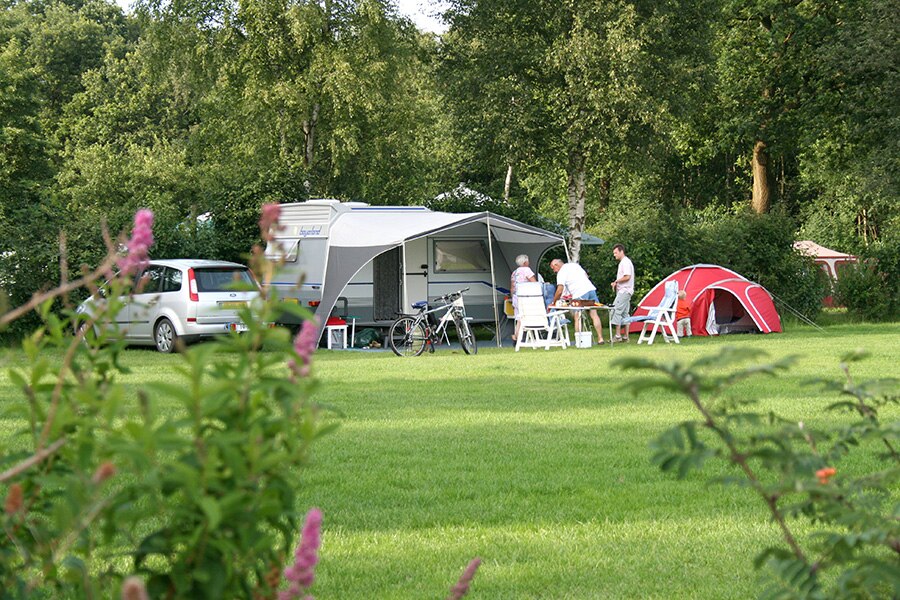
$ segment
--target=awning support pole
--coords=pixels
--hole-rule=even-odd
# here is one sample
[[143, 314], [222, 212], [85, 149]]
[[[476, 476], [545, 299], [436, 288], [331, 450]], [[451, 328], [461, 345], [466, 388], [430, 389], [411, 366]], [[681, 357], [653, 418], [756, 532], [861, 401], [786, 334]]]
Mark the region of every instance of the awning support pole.
[[409, 305], [408, 296], [407, 265], [406, 242], [404, 241], [402, 245], [402, 268], [403, 304], [400, 312], [405, 313]]
[[492, 301], [495, 326], [497, 348], [502, 347], [501, 336], [501, 332], [499, 326], [499, 316], [497, 302], [497, 294], [495, 282], [495, 273], [494, 258], [492, 244], [492, 235], [490, 219], [490, 214], [488, 211], [486, 221], [487, 227], [487, 231], [491, 272], [491, 281]]

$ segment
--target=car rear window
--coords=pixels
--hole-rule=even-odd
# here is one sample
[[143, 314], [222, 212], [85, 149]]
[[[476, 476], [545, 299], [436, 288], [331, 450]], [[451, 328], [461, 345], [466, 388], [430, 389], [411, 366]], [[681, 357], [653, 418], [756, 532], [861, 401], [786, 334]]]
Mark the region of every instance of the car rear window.
[[213, 268], [193, 268], [197, 285], [198, 292], [220, 292], [246, 288], [249, 286], [255, 287], [255, 283], [248, 269], [244, 268], [218, 267]]

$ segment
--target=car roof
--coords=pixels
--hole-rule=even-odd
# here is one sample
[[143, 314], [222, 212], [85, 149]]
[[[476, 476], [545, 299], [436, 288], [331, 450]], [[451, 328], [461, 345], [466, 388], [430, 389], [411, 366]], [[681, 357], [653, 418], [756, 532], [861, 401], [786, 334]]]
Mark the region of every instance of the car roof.
[[209, 268], [222, 267], [248, 269], [245, 265], [227, 261], [196, 259], [168, 259], [158, 260], [154, 259], [149, 261], [150, 265], [168, 266], [174, 268]]

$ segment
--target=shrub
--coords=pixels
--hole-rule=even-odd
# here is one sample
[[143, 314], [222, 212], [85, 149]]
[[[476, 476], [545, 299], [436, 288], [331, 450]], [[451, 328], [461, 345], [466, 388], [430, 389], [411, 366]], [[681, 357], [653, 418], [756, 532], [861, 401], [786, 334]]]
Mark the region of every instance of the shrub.
[[582, 264], [591, 276], [600, 293], [612, 300], [615, 295], [608, 283], [616, 279], [618, 264], [612, 254], [613, 244], [622, 243], [635, 266], [635, 282], [634, 303], [642, 297], [663, 278], [677, 269], [694, 263], [695, 247], [699, 245], [695, 232], [688, 227], [688, 222], [682, 213], [648, 209], [636, 215], [621, 215], [619, 219], [609, 222], [601, 237], [605, 238], [606, 244], [596, 248], [582, 249]]
[[877, 321], [890, 320], [900, 316], [900, 241], [889, 242], [881, 241], [873, 244], [859, 256], [860, 263], [856, 265], [848, 265], [841, 270], [835, 286], [835, 294], [839, 303], [847, 307], [849, 314], [861, 319]]
[[782, 311], [787, 307], [810, 319], [817, 317], [822, 308], [822, 300], [827, 293], [829, 283], [820, 269], [816, 267], [812, 259], [800, 254], [793, 249], [795, 234], [795, 224], [792, 219], [777, 214], [757, 215], [745, 212], [719, 219], [712, 223], [700, 225], [702, 244], [698, 253], [698, 262], [709, 262], [727, 267], [762, 285], [775, 296]]

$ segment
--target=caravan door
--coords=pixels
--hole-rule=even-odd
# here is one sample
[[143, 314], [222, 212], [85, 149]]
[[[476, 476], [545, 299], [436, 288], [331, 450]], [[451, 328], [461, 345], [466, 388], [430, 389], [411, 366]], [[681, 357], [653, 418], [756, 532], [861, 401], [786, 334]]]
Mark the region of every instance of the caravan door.
[[406, 268], [404, 281], [407, 287], [405, 296], [407, 303], [407, 308], [413, 303], [423, 300], [428, 300], [428, 276], [429, 272], [427, 251], [428, 243], [427, 238], [421, 238], [407, 242], [405, 249]]

